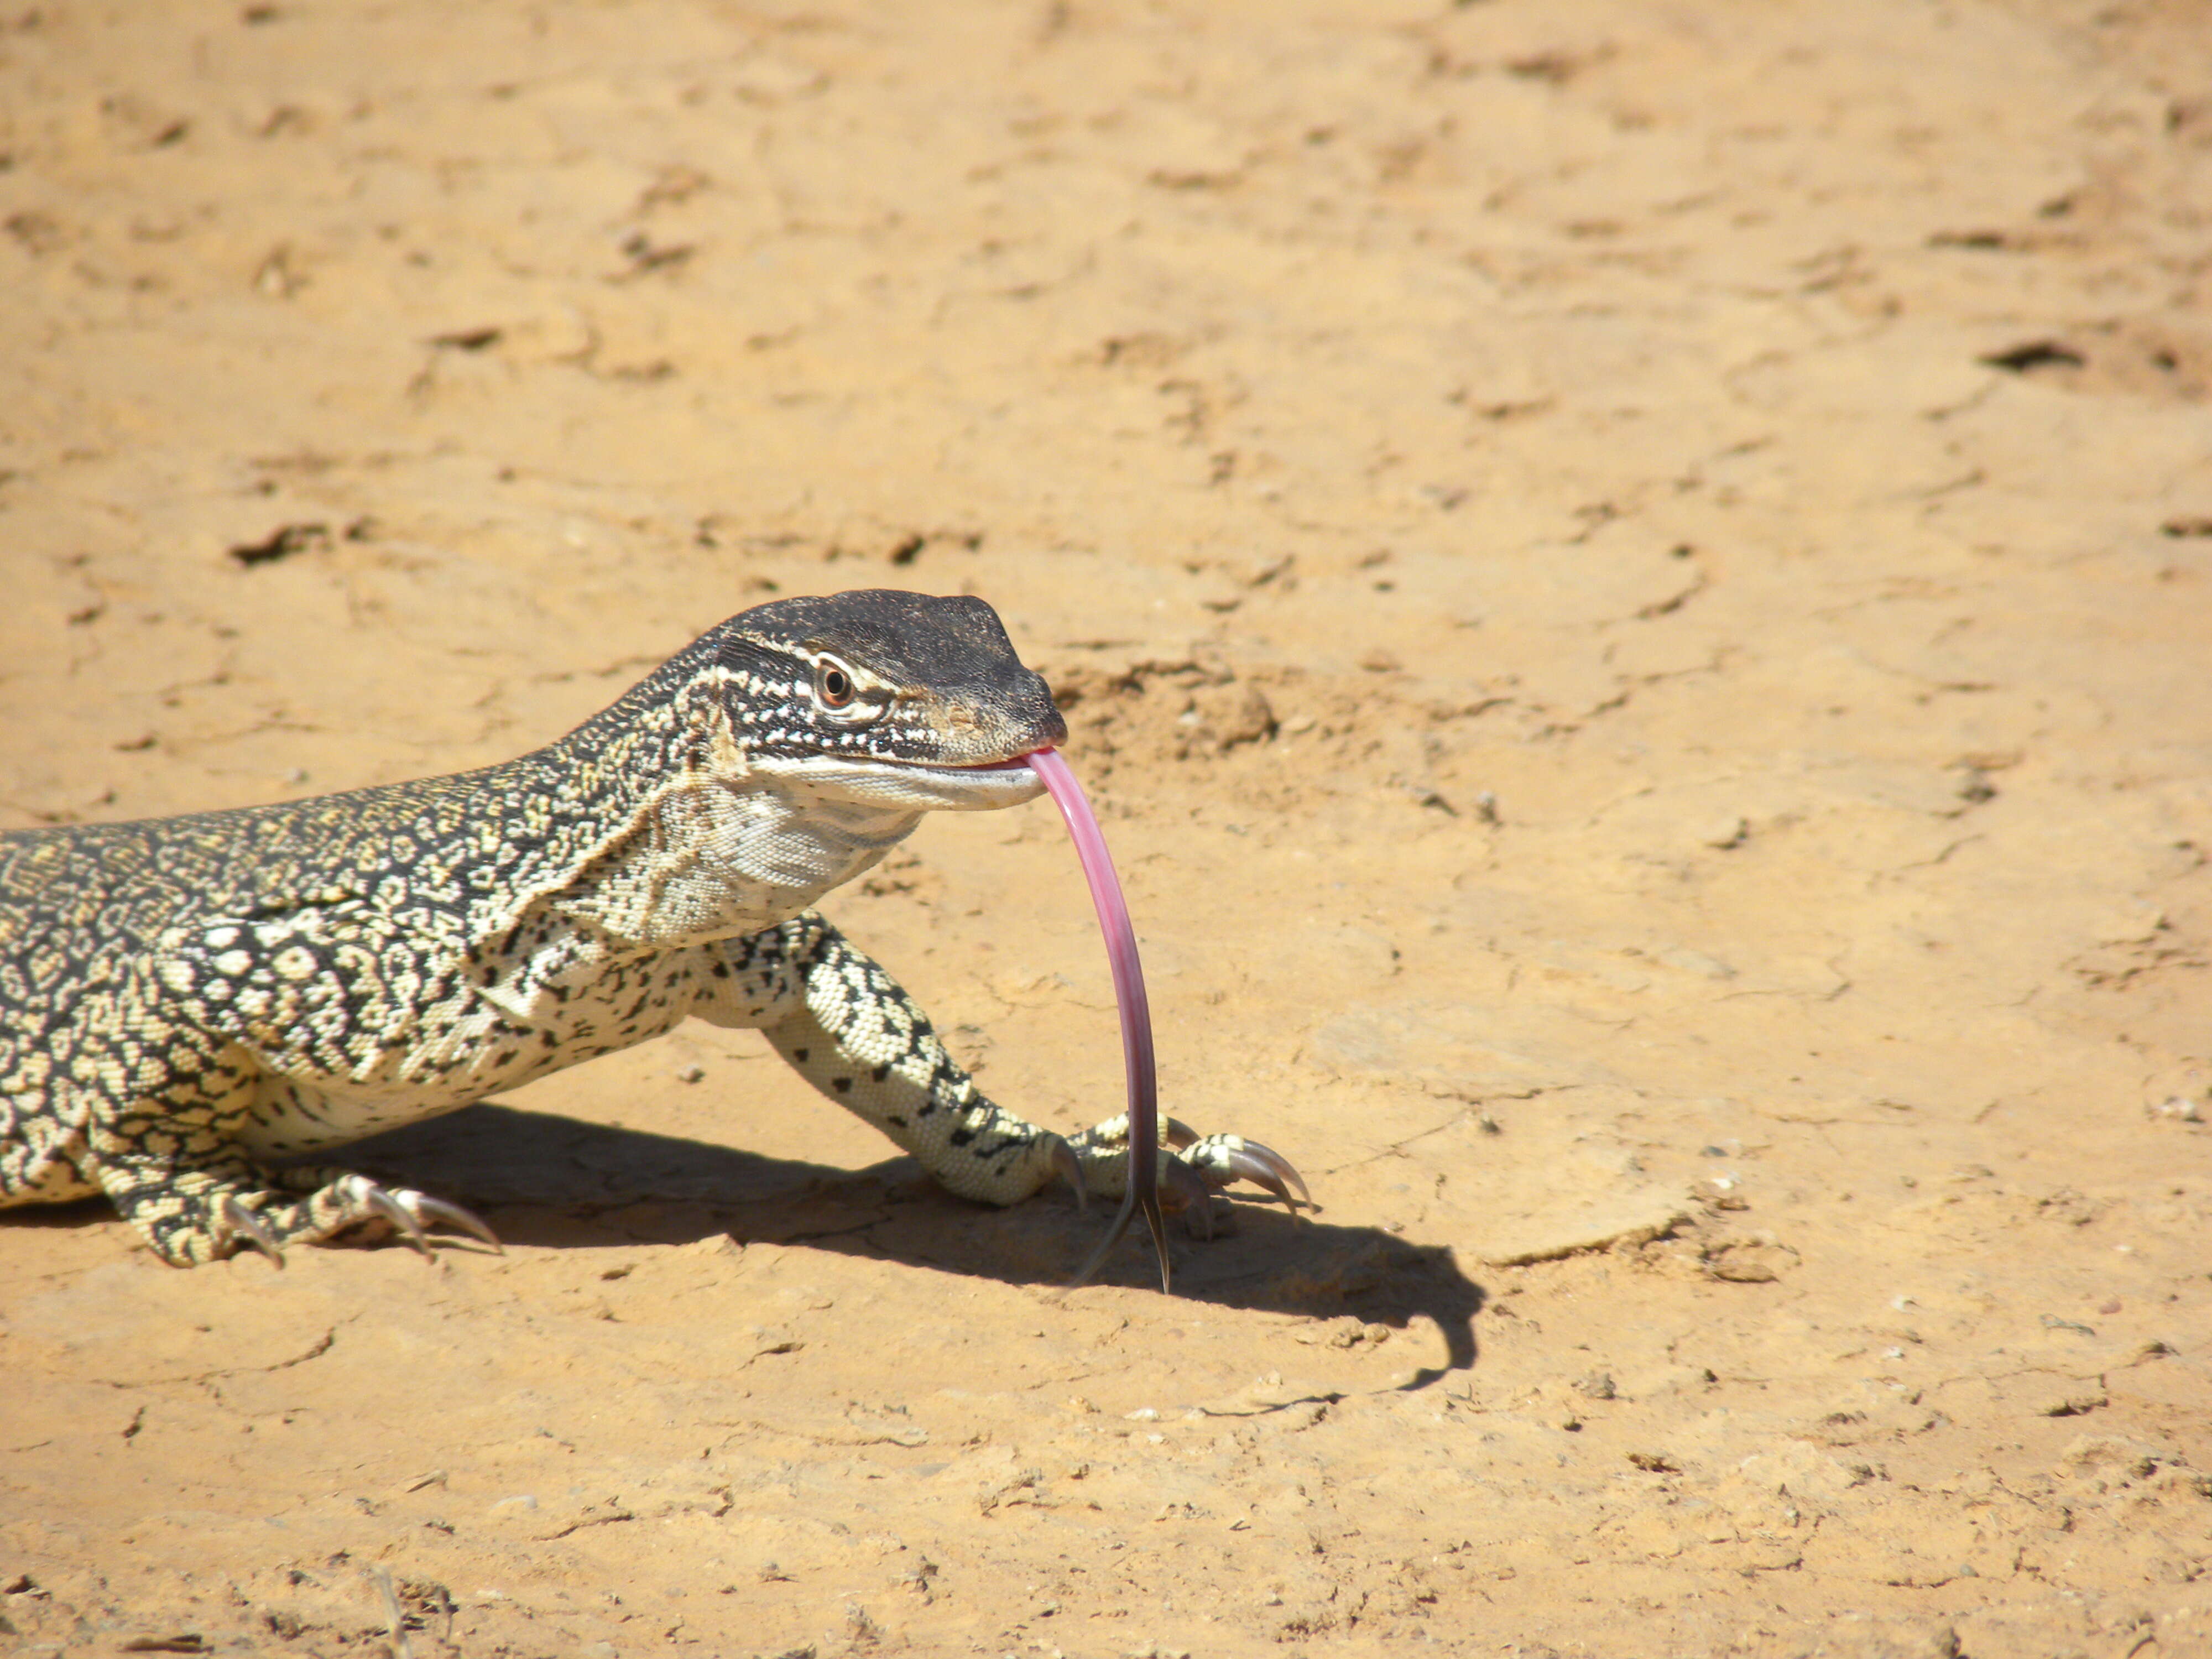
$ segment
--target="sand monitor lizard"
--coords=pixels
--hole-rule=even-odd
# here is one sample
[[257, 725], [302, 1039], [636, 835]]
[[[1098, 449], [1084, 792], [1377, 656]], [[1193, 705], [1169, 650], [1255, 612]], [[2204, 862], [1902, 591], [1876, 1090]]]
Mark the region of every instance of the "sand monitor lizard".
[[[1020, 662], [994, 611], [981, 599], [866, 591], [763, 604], [712, 629], [574, 732], [518, 759], [472, 772], [239, 811], [0, 834], [0, 1206], [105, 1194], [164, 1261], [181, 1266], [368, 1229], [399, 1232], [417, 1246], [441, 1224], [497, 1241], [459, 1205], [319, 1164], [277, 1163], [440, 1113], [668, 1030], [686, 1017], [759, 1030], [821, 1092], [878, 1127], [957, 1194], [1008, 1205], [1064, 1176], [1081, 1192], [1119, 1196], [1127, 1176], [1123, 1119], [1066, 1138], [1015, 1118], [982, 1096], [898, 984], [811, 908], [824, 893], [872, 867], [930, 811], [996, 808], [1033, 799], [1042, 786], [1018, 757], [1066, 738], [1046, 683]], [[1281, 1192], [1286, 1164], [1233, 1135], [1194, 1139], [1161, 1168], [1187, 1201], [1247, 1176]]]

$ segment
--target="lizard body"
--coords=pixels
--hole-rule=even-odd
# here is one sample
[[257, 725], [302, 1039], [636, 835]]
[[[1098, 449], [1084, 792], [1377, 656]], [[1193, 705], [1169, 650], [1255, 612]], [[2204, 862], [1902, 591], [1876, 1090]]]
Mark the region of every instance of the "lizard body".
[[[667, 1030], [687, 1017], [760, 1030], [823, 1093], [874, 1124], [957, 1194], [1002, 1205], [1025, 1198], [1058, 1174], [1108, 1197], [1126, 1184], [1122, 1120], [1065, 1139], [1006, 1114], [979, 1091], [898, 985], [811, 908], [824, 893], [871, 868], [931, 810], [981, 810], [1032, 799], [1042, 786], [1019, 758], [1066, 738], [1045, 683], [1022, 664], [984, 601], [870, 591], [766, 604], [710, 631], [575, 732], [519, 759], [468, 773], [258, 808], [0, 835], [0, 1206], [105, 1194], [165, 1261], [193, 1266], [250, 1244], [271, 1253], [380, 1221], [421, 1240], [428, 1224], [492, 1235], [459, 1206], [329, 1167], [270, 1164], [445, 1111]], [[1181, 1193], [1203, 1194], [1245, 1176], [1281, 1190], [1282, 1160], [1233, 1136], [1212, 1136], [1166, 1163]]]

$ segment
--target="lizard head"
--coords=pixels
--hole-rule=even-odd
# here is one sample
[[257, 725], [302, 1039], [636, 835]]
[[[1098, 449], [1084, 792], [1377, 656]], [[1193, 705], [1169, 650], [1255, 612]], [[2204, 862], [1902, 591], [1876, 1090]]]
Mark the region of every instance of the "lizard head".
[[980, 598], [863, 590], [771, 602], [734, 617], [720, 629], [716, 663], [726, 674], [725, 700], [732, 732], [750, 769], [787, 775], [887, 805], [957, 809], [994, 807], [1033, 799], [1043, 787], [1021, 757], [1066, 741], [1066, 727], [1042, 678], [1021, 663], [995, 611]]

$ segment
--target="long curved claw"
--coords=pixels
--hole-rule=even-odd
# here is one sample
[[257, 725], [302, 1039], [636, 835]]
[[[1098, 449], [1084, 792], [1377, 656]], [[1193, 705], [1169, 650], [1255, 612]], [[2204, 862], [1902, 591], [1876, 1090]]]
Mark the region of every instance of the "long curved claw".
[[434, 1260], [434, 1253], [422, 1224], [410, 1211], [382, 1187], [372, 1182], [362, 1182], [360, 1199], [367, 1206], [397, 1226], [410, 1246], [428, 1259]]
[[1080, 1211], [1087, 1211], [1087, 1188], [1080, 1161], [1074, 1150], [1065, 1139], [1055, 1134], [1049, 1136], [1048, 1155], [1052, 1170], [1073, 1188]]
[[400, 1202], [424, 1225], [438, 1222], [470, 1235], [490, 1248], [496, 1254], [504, 1255], [503, 1244], [489, 1224], [465, 1207], [411, 1190], [400, 1195]]
[[255, 1214], [234, 1195], [225, 1194], [221, 1206], [222, 1215], [234, 1238], [241, 1238], [268, 1257], [279, 1270], [285, 1266], [284, 1254], [274, 1237]]
[[[1314, 1207], [1306, 1183], [1292, 1164], [1280, 1154], [1262, 1145], [1248, 1139], [1225, 1155], [1226, 1168], [1234, 1177], [1248, 1180], [1273, 1192], [1295, 1218], [1301, 1201], [1309, 1208]], [[1296, 1188], [1297, 1197], [1292, 1197], [1291, 1188]]]
[[1195, 1144], [1202, 1138], [1200, 1133], [1181, 1120], [1170, 1116], [1161, 1120], [1159, 1127], [1160, 1140], [1164, 1146], [1179, 1151]]

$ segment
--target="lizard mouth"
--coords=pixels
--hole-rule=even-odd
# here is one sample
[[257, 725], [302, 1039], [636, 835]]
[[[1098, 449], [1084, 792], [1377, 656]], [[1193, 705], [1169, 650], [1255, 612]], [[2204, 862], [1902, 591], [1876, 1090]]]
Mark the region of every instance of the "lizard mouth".
[[794, 782], [803, 779], [815, 787], [869, 805], [915, 811], [979, 811], [1023, 804], [1045, 793], [1043, 781], [1028, 764], [1025, 755], [966, 763], [817, 756], [787, 769]]
[[1028, 769], [1030, 755], [1051, 751], [1054, 745], [1041, 744], [1018, 756], [1002, 760], [962, 764], [951, 763], [942, 769], [976, 772], [998, 771], [1002, 772]]

